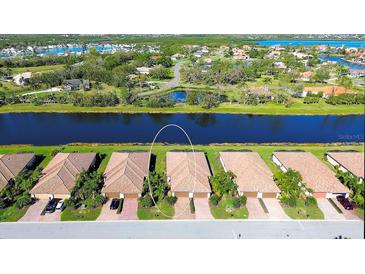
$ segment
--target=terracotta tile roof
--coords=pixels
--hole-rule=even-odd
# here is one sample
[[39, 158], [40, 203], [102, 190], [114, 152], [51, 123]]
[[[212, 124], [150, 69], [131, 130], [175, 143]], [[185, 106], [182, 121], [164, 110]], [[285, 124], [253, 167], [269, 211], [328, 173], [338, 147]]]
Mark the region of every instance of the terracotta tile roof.
[[15, 177], [31, 162], [34, 157], [34, 153], [21, 153], [17, 154], [0, 154], [0, 191], [8, 184], [9, 180], [13, 179]]
[[308, 152], [274, 152], [274, 154], [278, 159], [286, 168], [290, 168], [299, 172], [301, 175], [304, 183], [315, 192], [342, 193], [349, 193], [349, 189], [342, 184], [335, 176], [335, 173], [328, 167], [312, 154]]
[[207, 193], [211, 192], [211, 188], [209, 182], [209, 176], [212, 176], [206, 159], [204, 153], [200, 152], [167, 152], [167, 175], [170, 179], [171, 190], [174, 192], [200, 192]]
[[364, 178], [364, 152], [329, 152], [328, 155], [334, 159], [353, 174], [358, 177]]
[[143, 188], [144, 179], [148, 174], [149, 166], [148, 168], [149, 156], [149, 152], [133, 152], [129, 153], [125, 152], [114, 152], [111, 157], [104, 173], [105, 178], [102, 193], [114, 192], [128, 194], [138, 194], [142, 192]]
[[220, 156], [223, 162], [226, 169], [232, 171], [236, 176], [236, 182], [240, 191], [243, 192], [260, 192], [264, 193], [271, 192], [280, 192], [279, 188], [278, 188], [273, 179], [273, 175], [271, 171], [257, 152], [220, 152]]
[[343, 87], [339, 86], [311, 86], [309, 87], [304, 87], [304, 91], [307, 92], [317, 93], [322, 92], [322, 93], [330, 96], [331, 95], [335, 95], [335, 96], [346, 93], [351, 93], [351, 90], [349, 90]]
[[30, 192], [32, 194], [70, 194], [72, 190], [75, 185], [77, 177], [83, 170], [88, 170], [92, 164], [96, 157], [96, 153], [58, 153], [49, 163], [42, 172], [43, 175], [35, 186]]

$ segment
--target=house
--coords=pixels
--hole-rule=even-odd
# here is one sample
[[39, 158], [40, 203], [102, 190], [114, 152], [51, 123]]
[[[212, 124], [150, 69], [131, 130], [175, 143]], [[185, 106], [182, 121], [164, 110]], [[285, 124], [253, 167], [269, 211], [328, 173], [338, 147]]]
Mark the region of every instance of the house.
[[348, 76], [351, 77], [356, 78], [365, 77], [365, 69], [350, 69], [349, 72]]
[[278, 62], [274, 62], [273, 65], [275, 68], [284, 69], [288, 68], [287, 67], [285, 64], [285, 63], [277, 61]]
[[172, 54], [171, 59], [172, 61], [176, 61], [180, 59], [185, 57], [185, 55], [178, 53], [177, 53], [173, 55]]
[[39, 181], [30, 192], [31, 196], [38, 199], [51, 199], [56, 198], [65, 199], [70, 197], [78, 176], [83, 171], [88, 171], [94, 166], [96, 159], [96, 153], [58, 153], [49, 163], [42, 172]]
[[10, 180], [14, 179], [18, 174], [27, 169], [31, 167], [34, 163], [35, 159], [35, 155], [32, 153], [19, 153], [17, 154], [0, 154], [0, 191], [4, 189], [4, 187], [8, 184]]
[[302, 95], [302, 97], [306, 97], [308, 93], [317, 94], [322, 93], [324, 98], [328, 98], [330, 96], [337, 96], [341, 94], [348, 93], [352, 92], [344, 87], [338, 86], [311, 86], [309, 87], [304, 87]]
[[300, 79], [301, 80], [306, 82], [310, 81], [313, 74], [311, 71], [308, 71], [300, 73], [299, 77]]
[[350, 173], [354, 176], [358, 178], [359, 178], [360, 183], [364, 181], [364, 173], [365, 175], [364, 168], [364, 152], [359, 152], [348, 151], [344, 152], [330, 152], [326, 153], [326, 157], [329, 163], [335, 167], [338, 167], [341, 171]]
[[13, 77], [14, 83], [17, 85], [24, 85], [29, 84], [29, 79], [31, 78], [32, 74], [31, 72], [26, 72], [18, 74], [14, 76]]
[[137, 67], [136, 70], [138, 74], [142, 74], [147, 75], [151, 72], [149, 71], [153, 68], [143, 67]]
[[64, 90], [69, 91], [77, 90], [81, 90], [81, 89], [85, 90], [85, 91], [90, 89], [91, 87], [90, 81], [89, 80], [77, 79], [72, 79], [70, 80], [65, 80], [64, 86]]
[[285, 152], [273, 152], [272, 159], [275, 164], [279, 166], [282, 171], [285, 172], [290, 168], [299, 172], [302, 177], [302, 181], [307, 187], [313, 191], [312, 195], [316, 198], [332, 198], [339, 195], [348, 197], [350, 191], [336, 177], [334, 172], [316, 157], [312, 154], [308, 152], [289, 151]]
[[101, 192], [106, 198], [136, 198], [142, 195], [144, 181], [149, 171], [149, 152], [114, 152], [111, 157], [104, 173], [104, 185]]
[[179, 197], [187, 197], [191, 198], [198, 197], [204, 197], [209, 198], [211, 191], [209, 180], [211, 173], [207, 160], [203, 152], [167, 152], [167, 159], [166, 163], [167, 169], [167, 179], [169, 184], [170, 184], [172, 195]]
[[238, 192], [240, 196], [244, 195], [248, 197], [269, 198], [276, 198], [280, 195], [280, 190], [275, 183], [273, 179], [273, 175], [271, 171], [257, 152], [243, 152], [240, 151], [236, 152], [220, 152], [220, 161], [225, 171], [232, 171], [236, 176], [235, 181], [238, 187]]

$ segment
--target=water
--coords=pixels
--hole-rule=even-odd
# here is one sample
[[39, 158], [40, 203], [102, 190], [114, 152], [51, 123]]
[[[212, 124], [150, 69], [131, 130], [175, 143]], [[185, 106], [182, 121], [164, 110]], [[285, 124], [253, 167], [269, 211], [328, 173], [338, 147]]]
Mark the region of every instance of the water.
[[[0, 144], [22, 144], [49, 145], [66, 144], [72, 142], [88, 142], [109, 143], [132, 142], [152, 142], [154, 136], [161, 127], [171, 123], [179, 125], [186, 130], [194, 144], [225, 143], [225, 142], [238, 143], [252, 142], [256, 143], [279, 142], [364, 142], [364, 115], [332, 116], [295, 116], [212, 114], [107, 114], [85, 114], [79, 113], [75, 114], [57, 113], [9, 113], [0, 115]], [[186, 143], [186, 138], [178, 129], [169, 128], [160, 135], [157, 142]]]
[[361, 48], [365, 48], [365, 40], [335, 40], [337, 41], [331, 40], [257, 40], [256, 43], [261, 46], [273, 46], [277, 45], [284, 46], [310, 46], [323, 45], [335, 47], [343, 47], [341, 46], [348, 47]]
[[360, 70], [365, 69], [365, 65], [358, 64], [352, 63], [348, 61], [341, 58], [342, 57], [335, 56], [321, 55], [320, 58], [322, 62], [330, 61], [339, 63], [340, 64], [353, 70]]
[[178, 103], [182, 103], [186, 102], [186, 99], [187, 95], [185, 91], [176, 91], [169, 93], [169, 98], [174, 102]]

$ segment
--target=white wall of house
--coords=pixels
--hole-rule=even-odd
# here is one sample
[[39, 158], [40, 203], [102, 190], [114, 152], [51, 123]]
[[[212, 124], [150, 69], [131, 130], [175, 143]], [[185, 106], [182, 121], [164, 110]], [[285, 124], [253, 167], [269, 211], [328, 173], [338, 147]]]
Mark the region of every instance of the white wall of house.
[[[338, 167], [339, 170], [343, 172], [348, 172], [352, 174], [353, 176], [357, 177], [357, 176], [351, 173], [351, 171], [350, 171], [344, 167], [338, 162], [330, 156], [328, 155], [326, 155], [326, 159], [327, 159], [329, 163], [335, 167]], [[359, 177], [361, 178], [358, 178], [360, 184], [363, 183], [363, 178]]]
[[272, 160], [276, 165], [280, 167], [280, 168], [283, 172], [287, 172], [287, 169], [280, 161], [275, 155], [272, 155]]
[[222, 166], [225, 172], [227, 172], [227, 170], [225, 166], [222, 158], [220, 157], [219, 159]]

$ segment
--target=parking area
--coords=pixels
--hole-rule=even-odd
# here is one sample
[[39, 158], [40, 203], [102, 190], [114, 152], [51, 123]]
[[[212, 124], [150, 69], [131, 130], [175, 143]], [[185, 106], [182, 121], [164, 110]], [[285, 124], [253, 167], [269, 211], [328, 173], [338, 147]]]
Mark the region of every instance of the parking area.
[[205, 198], [196, 197], [195, 199], [194, 197], [195, 213], [195, 219], [213, 219], [212, 215], [211, 214], [209, 205], [208, 200], [209, 199]]
[[339, 203], [336, 199], [332, 199], [332, 200], [340, 209], [343, 213], [344, 218], [350, 220], [361, 220], [361, 218], [356, 214], [355, 209], [351, 210], [347, 210], [342, 206], [340, 202]]
[[323, 213], [324, 215], [324, 219], [333, 220], [341, 220], [345, 219], [344, 215], [338, 212], [335, 208], [328, 200], [329, 199], [322, 198], [318, 198], [317, 201], [318, 206]]
[[137, 215], [138, 203], [138, 199], [136, 198], [125, 198], [123, 203], [123, 207], [122, 211], [120, 215], [120, 219], [123, 220], [136, 220], [138, 219]]
[[120, 214], [117, 214], [117, 210], [112, 210], [110, 209], [110, 205], [112, 201], [112, 199], [109, 199], [102, 207], [101, 213], [97, 219], [98, 221], [115, 220], [119, 220], [120, 218]]
[[267, 215], [269, 219], [289, 219], [289, 216], [287, 216], [279, 202], [279, 200], [275, 198], [263, 198], [264, 203], [268, 211]]
[[29, 207], [26, 213], [19, 221], [20, 222], [25, 222], [44, 221], [49, 222], [56, 221], [60, 221], [60, 219], [61, 211], [56, 211], [52, 213], [46, 213], [45, 215], [41, 215], [42, 212], [45, 208], [49, 201], [50, 200], [44, 199], [40, 200], [37, 200], [34, 204]]
[[247, 200], [246, 206], [248, 210], [249, 214], [249, 219], [267, 219], [268, 217], [267, 215], [260, 204], [258, 198], [250, 197], [248, 197]]
[[190, 199], [187, 197], [178, 197], [178, 198], [175, 204], [175, 214], [174, 219], [195, 219], [195, 214], [192, 214], [190, 211]]

